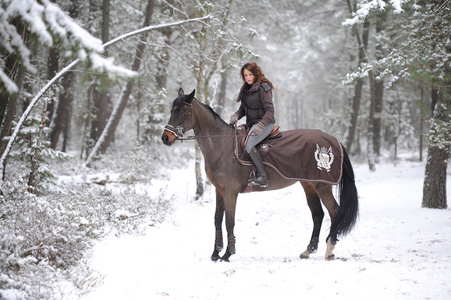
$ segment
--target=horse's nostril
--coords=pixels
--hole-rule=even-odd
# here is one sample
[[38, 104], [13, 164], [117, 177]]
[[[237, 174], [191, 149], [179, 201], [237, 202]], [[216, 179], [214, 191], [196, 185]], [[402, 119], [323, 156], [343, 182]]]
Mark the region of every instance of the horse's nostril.
[[163, 135], [162, 138], [163, 143], [166, 144], [168, 143], [169, 139], [167, 135]]

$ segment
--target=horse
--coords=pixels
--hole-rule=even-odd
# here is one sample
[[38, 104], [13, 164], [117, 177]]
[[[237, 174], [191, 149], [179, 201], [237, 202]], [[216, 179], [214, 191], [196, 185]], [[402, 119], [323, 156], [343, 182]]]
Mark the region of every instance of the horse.
[[[194, 97], [195, 89], [188, 96], [181, 87], [178, 92], [178, 96], [173, 102], [169, 120], [161, 136], [163, 144], [170, 146], [174, 144], [176, 140], [183, 138], [186, 131], [193, 130], [205, 162], [205, 170], [209, 180], [216, 189], [216, 205], [214, 219], [215, 230], [214, 249], [211, 257], [212, 261], [223, 261], [230, 262], [229, 258], [236, 253], [236, 239], [234, 234], [235, 214], [238, 195], [246, 190], [248, 185], [249, 167], [238, 162], [234, 154], [234, 143], [230, 137], [236, 135], [235, 126], [227, 123], [209, 106], [202, 103]], [[324, 215], [322, 203], [328, 211], [331, 221], [330, 230], [326, 240], [326, 247], [325, 260], [332, 260], [336, 257], [333, 252], [339, 236], [344, 236], [352, 230], [358, 217], [358, 196], [354, 176], [354, 172], [349, 158], [342, 144], [343, 149], [342, 174], [338, 186], [340, 205], [336, 201], [332, 192], [333, 184], [320, 181], [314, 181], [287, 179], [271, 168], [266, 168], [269, 183], [268, 187], [253, 186], [253, 192], [275, 190], [291, 186], [299, 181], [305, 192], [307, 203], [312, 215], [313, 227], [311, 238], [306, 250], [300, 254], [300, 259], [306, 259], [318, 250], [319, 236]], [[219, 256], [224, 246], [222, 227], [224, 216], [227, 235], [227, 246], [224, 256]], [[300, 167], [293, 164], [292, 168]]]

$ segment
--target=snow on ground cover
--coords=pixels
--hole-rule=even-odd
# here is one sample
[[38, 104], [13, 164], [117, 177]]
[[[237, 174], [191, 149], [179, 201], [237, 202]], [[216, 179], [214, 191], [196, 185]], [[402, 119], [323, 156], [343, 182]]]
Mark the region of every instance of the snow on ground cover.
[[[366, 165], [354, 165], [360, 198], [360, 217], [356, 228], [338, 243], [335, 252], [337, 259], [329, 262], [324, 260], [325, 240], [331, 222], [325, 217], [319, 250], [307, 260], [299, 260], [299, 254], [307, 247], [312, 229], [312, 221], [301, 186], [297, 184], [284, 190], [240, 195], [238, 201], [235, 232], [237, 239], [237, 254], [231, 257], [231, 263], [209, 261], [214, 241], [213, 215], [214, 211], [214, 189], [209, 190], [202, 201], [195, 202], [191, 201], [195, 189], [192, 166], [174, 172], [170, 182], [154, 182], [156, 191], [168, 184], [168, 191], [175, 193], [174, 214], [164, 223], [148, 229], [146, 236], [125, 236], [118, 238], [112, 236], [98, 243], [93, 252], [90, 265], [104, 276], [102, 284], [85, 299], [295, 299], [311, 297], [317, 299], [451, 299], [451, 209], [441, 210], [421, 208], [421, 203], [424, 163], [404, 161], [396, 166], [389, 164], [380, 164], [376, 173], [370, 173]], [[451, 197], [451, 180], [448, 176], [448, 202]]]

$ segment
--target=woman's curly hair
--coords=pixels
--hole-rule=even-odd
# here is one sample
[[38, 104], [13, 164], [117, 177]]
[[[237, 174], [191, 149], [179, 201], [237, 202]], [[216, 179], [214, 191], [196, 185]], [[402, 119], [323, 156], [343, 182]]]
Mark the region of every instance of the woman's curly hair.
[[266, 82], [270, 85], [273, 90], [275, 89], [274, 86], [271, 81], [268, 80], [265, 76], [261, 68], [254, 62], [248, 62], [250, 63], [245, 63], [242, 67], [240, 72], [241, 78], [245, 83], [244, 70], [246, 69], [252, 73], [255, 77], [255, 80], [260, 82], [262, 83]]

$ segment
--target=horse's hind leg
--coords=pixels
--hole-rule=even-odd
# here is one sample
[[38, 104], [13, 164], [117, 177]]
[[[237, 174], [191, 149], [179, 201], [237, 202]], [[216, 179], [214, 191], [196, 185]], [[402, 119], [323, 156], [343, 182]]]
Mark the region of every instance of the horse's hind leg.
[[319, 198], [317, 193], [313, 186], [309, 183], [305, 182], [301, 182], [304, 189], [307, 200], [307, 202], [312, 214], [313, 225], [314, 225], [312, 234], [310, 242], [306, 250], [299, 257], [303, 259], [309, 258], [310, 254], [316, 252], [318, 247], [319, 237], [320, 232], [324, 214], [321, 204], [320, 198]]
[[224, 207], [224, 201], [223, 197], [218, 189], [216, 189], [216, 208], [214, 221], [215, 225], [215, 237], [214, 250], [212, 254], [211, 258], [213, 261], [217, 261], [221, 258], [219, 255], [223, 248], [223, 242], [222, 225], [225, 208]]
[[[338, 211], [339, 206], [332, 193], [332, 187], [330, 184], [322, 183], [316, 183], [314, 187], [320, 197], [322, 202], [328, 211], [332, 223]], [[333, 260], [335, 257], [333, 253], [337, 240], [337, 232], [333, 232], [331, 230], [326, 240], [327, 244], [326, 252], [325, 257], [326, 260]]]

